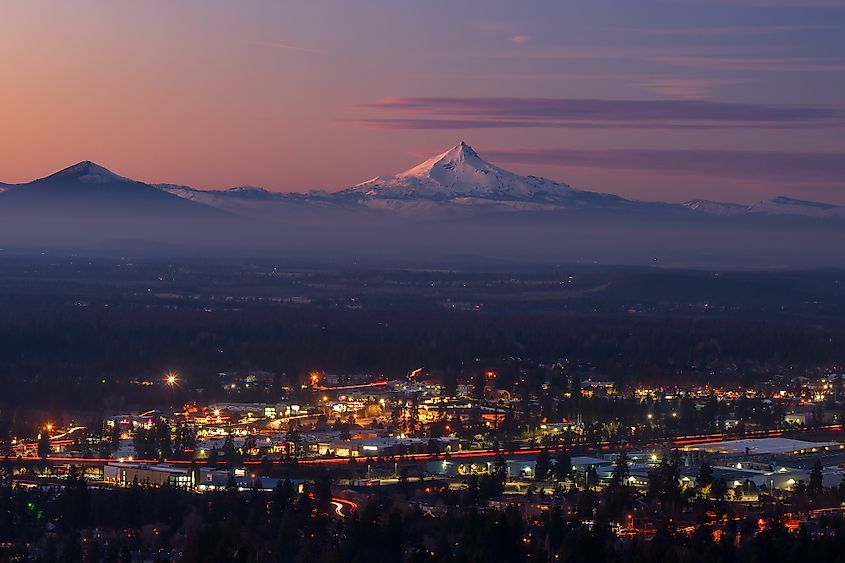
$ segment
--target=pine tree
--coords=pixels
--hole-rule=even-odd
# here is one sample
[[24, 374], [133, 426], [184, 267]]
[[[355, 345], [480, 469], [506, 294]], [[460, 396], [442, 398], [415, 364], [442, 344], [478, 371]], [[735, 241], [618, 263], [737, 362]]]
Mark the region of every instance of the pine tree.
[[821, 461], [817, 459], [811, 471], [807, 488], [807, 493], [810, 498], [814, 499], [823, 492], [823, 483], [822, 466]]
[[556, 462], [554, 468], [555, 479], [558, 481], [564, 481], [570, 476], [572, 469], [572, 462], [570, 454], [564, 451], [559, 451], [556, 457]]
[[711, 489], [711, 496], [715, 499], [721, 501], [725, 499], [728, 489], [727, 484], [725, 480], [720, 478], [713, 481]]
[[39, 457], [43, 459], [47, 458], [51, 452], [51, 447], [49, 433], [45, 430], [39, 435], [39, 439], [37, 449]]
[[543, 480], [547, 479], [551, 470], [551, 461], [549, 452], [547, 448], [542, 448], [537, 456], [535, 466], [535, 479], [539, 480]]
[[503, 491], [508, 475], [507, 461], [500, 451], [495, 458], [493, 468], [493, 475], [500, 484]]
[[628, 457], [626, 452], [622, 451], [618, 456], [614, 464], [611, 480], [611, 484], [618, 487], [626, 485], [629, 474]]
[[698, 475], [696, 480], [696, 484], [699, 490], [701, 490], [711, 485], [712, 485], [714, 476], [712, 467], [705, 459], [700, 466]]

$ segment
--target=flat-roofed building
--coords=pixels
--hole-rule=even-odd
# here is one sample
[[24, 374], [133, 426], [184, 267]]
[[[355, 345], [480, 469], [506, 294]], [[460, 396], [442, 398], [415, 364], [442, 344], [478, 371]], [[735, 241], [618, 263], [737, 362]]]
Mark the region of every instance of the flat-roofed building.
[[683, 451], [701, 451], [713, 454], [756, 456], [816, 453], [821, 453], [834, 450], [845, 449], [843, 445], [837, 442], [814, 442], [778, 437], [762, 438], [730, 440], [684, 446]]
[[181, 467], [165, 464], [139, 464], [120, 462], [113, 462], [105, 465], [103, 472], [103, 478], [105, 482], [125, 487], [136, 483], [140, 485], [157, 487], [166, 484], [175, 487], [189, 489], [195, 485], [194, 476], [189, 467]]

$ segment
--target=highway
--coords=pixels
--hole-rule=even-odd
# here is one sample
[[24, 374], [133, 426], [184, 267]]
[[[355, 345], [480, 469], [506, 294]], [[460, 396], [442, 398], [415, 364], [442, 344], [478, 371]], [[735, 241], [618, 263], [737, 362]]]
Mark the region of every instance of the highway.
[[[362, 456], [335, 458], [306, 458], [296, 460], [299, 465], [331, 465], [348, 464], [353, 461], [363, 463], [367, 462], [384, 463], [437, 460], [457, 460], [490, 457], [502, 453], [508, 457], [535, 456], [542, 450], [538, 447], [524, 447], [512, 450], [469, 450], [439, 454], [417, 453], [377, 458], [369, 456]], [[669, 446], [673, 448], [733, 439], [737, 437], [718, 434], [682, 436], [644, 442], [619, 444], [603, 441], [577, 444], [565, 447], [548, 446], [550, 452], [579, 450], [579, 452], [590, 453]], [[745, 432], [744, 438], [782, 437], [786, 434], [793, 435], [827, 432], [837, 434], [843, 431], [843, 425], [835, 424], [818, 427], [784, 430], [779, 429]], [[54, 464], [101, 465], [119, 460], [110, 458], [54, 456], [49, 456], [46, 461]], [[122, 459], [122, 463], [141, 464], [150, 464], [165, 463], [179, 465], [188, 465], [195, 462], [189, 460], [159, 459], [142, 459], [136, 460]], [[36, 464], [45, 462], [37, 456], [11, 456], [0, 457], [0, 461], [6, 460]], [[246, 460], [243, 465], [254, 466], [264, 463], [260, 460]], [[272, 460], [274, 464], [287, 463], [283, 460]], [[203, 465], [200, 460], [196, 465]]]

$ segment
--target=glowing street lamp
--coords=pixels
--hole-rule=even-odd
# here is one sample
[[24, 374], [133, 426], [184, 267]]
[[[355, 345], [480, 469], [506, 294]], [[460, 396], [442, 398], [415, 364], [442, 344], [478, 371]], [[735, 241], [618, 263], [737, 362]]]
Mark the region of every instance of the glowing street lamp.
[[172, 387], [176, 385], [179, 381], [178, 376], [176, 373], [172, 372], [168, 372], [165, 378], [165, 382], [168, 386]]

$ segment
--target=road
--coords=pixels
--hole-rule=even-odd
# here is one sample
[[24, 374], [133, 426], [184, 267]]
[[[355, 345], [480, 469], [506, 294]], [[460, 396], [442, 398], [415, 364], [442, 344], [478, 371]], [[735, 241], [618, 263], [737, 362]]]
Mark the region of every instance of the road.
[[332, 497], [331, 503], [335, 509], [335, 515], [341, 519], [349, 516], [358, 511], [359, 506], [356, 502], [340, 497]]
[[[599, 453], [624, 449], [636, 449], [665, 446], [678, 447], [732, 439], [735, 437], [719, 434], [681, 436], [641, 443], [613, 444], [605, 441], [577, 444], [571, 447], [548, 447], [551, 453], [561, 450], [570, 451], [575, 448], [586, 453]], [[508, 457], [535, 456], [542, 450], [536, 447], [527, 447], [506, 451], [489, 449], [460, 451], [443, 454], [418, 453], [384, 457], [382, 463], [388, 463], [444, 459], [457, 460], [490, 457], [502, 453]], [[840, 433], [843, 429], [843, 425], [836, 424], [819, 427], [790, 430], [767, 430], [746, 432], [744, 438], [781, 437], [788, 433], [792, 435], [823, 432]], [[297, 460], [300, 465], [334, 465], [347, 464], [352, 461], [363, 463], [370, 461], [379, 461], [369, 456], [359, 456], [350, 458], [311, 458]], [[51, 456], [46, 460], [52, 463], [67, 463], [81, 465], [104, 465], [118, 460], [110, 458], [92, 458]], [[0, 457], [0, 461], [7, 459], [13, 461], [36, 464], [45, 461], [35, 456], [22, 457], [11, 456], [7, 458]], [[124, 463], [143, 464], [161, 464], [162, 460], [123, 460]], [[167, 464], [188, 465], [194, 462], [187, 460], [165, 460]], [[247, 460], [244, 465], [260, 465], [262, 460]], [[284, 463], [277, 460], [272, 463]]]

